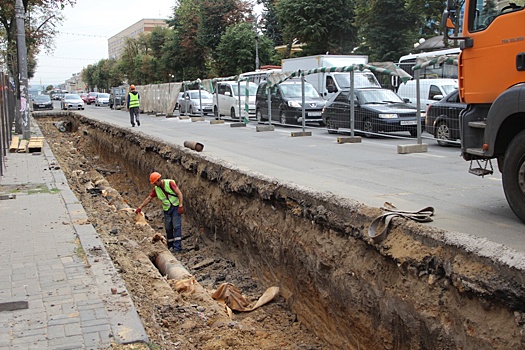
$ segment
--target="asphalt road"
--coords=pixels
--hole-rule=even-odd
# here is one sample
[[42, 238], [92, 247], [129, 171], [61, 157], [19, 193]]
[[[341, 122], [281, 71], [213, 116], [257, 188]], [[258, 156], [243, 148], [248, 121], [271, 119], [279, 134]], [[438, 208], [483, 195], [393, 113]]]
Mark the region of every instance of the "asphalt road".
[[[356, 200], [370, 206], [378, 207], [389, 201], [401, 210], [417, 210], [427, 206], [435, 207], [434, 221], [426, 224], [449, 231], [466, 233], [525, 252], [525, 225], [515, 217], [505, 199], [500, 173], [483, 178], [468, 174], [469, 164], [462, 159], [458, 147], [440, 147], [434, 140], [422, 140], [429, 145], [427, 153], [397, 154], [397, 145], [414, 144], [416, 139], [363, 138], [361, 143], [337, 144], [337, 135], [328, 134], [326, 128], [316, 127], [308, 128], [312, 136], [292, 137], [291, 133], [303, 129], [291, 127], [276, 126], [274, 131], [256, 132], [257, 123], [252, 121], [245, 127], [231, 127], [229, 123], [213, 125], [209, 123], [213, 118], [198, 122], [141, 114], [141, 126], [132, 130], [151, 135], [182, 146], [186, 140], [204, 143], [203, 154], [224, 160], [243, 168], [288, 182], [322, 191], [328, 191], [340, 196]], [[89, 117], [131, 129], [128, 112], [90, 105], [80, 112]]]

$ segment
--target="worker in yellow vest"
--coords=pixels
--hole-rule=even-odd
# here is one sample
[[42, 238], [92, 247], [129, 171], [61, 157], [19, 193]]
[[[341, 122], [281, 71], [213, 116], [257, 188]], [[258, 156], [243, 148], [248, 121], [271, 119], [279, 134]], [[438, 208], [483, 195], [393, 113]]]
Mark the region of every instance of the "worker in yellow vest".
[[131, 85], [127, 100], [127, 107], [129, 111], [130, 116], [130, 120], [132, 127], [135, 127], [135, 122], [139, 127], [140, 125], [139, 115], [140, 113], [140, 96], [136, 89], [134, 85]]
[[155, 186], [149, 195], [135, 211], [137, 214], [141, 212], [143, 207], [155, 198], [161, 199], [164, 215], [164, 221], [167, 238], [167, 245], [169, 250], [173, 253], [182, 252], [182, 214], [184, 213], [183, 204], [183, 196], [175, 181], [170, 179], [162, 179], [161, 174], [157, 172], [150, 173], [150, 183]]

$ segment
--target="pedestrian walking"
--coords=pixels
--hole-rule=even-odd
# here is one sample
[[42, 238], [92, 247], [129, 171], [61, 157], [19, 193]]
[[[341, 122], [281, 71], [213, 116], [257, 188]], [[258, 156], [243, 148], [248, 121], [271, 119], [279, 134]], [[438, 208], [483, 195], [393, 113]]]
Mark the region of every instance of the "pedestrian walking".
[[167, 243], [168, 249], [172, 252], [182, 252], [182, 246], [181, 242], [182, 238], [182, 214], [184, 213], [183, 204], [183, 196], [175, 181], [171, 179], [162, 179], [161, 173], [153, 172], [150, 176], [150, 183], [155, 186], [149, 195], [135, 211], [136, 214], [140, 213], [147, 204], [156, 197], [161, 201], [164, 214], [164, 222], [167, 238]]
[[135, 127], [135, 122], [139, 127], [140, 125], [139, 114], [140, 113], [139, 108], [140, 110], [140, 95], [136, 90], [135, 86], [131, 84], [130, 88], [130, 92], [128, 94], [127, 103], [127, 107], [129, 111], [130, 116], [130, 120], [132, 127]]

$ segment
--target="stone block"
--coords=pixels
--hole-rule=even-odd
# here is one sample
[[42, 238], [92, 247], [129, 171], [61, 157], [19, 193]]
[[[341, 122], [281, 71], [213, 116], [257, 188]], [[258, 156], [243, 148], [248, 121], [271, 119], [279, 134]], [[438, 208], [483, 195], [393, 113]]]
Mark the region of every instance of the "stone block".
[[397, 153], [401, 154], [418, 153], [422, 153], [427, 152], [428, 147], [427, 144], [412, 144], [408, 145], [398, 145], [397, 148]]

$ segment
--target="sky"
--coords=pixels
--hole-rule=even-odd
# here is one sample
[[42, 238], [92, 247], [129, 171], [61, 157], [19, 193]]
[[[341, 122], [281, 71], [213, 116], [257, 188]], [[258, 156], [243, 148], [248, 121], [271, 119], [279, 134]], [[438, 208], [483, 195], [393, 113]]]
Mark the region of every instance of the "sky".
[[80, 73], [83, 67], [96, 63], [100, 60], [108, 58], [108, 39], [144, 18], [168, 18], [172, 17], [175, 0], [77, 0], [77, 4], [73, 7], [69, 6], [63, 10], [64, 20], [58, 28], [59, 33], [55, 38], [55, 49], [51, 55], [43, 52], [38, 56], [38, 63], [34, 78], [30, 79], [30, 85], [57, 85], [63, 83], [75, 73]]

